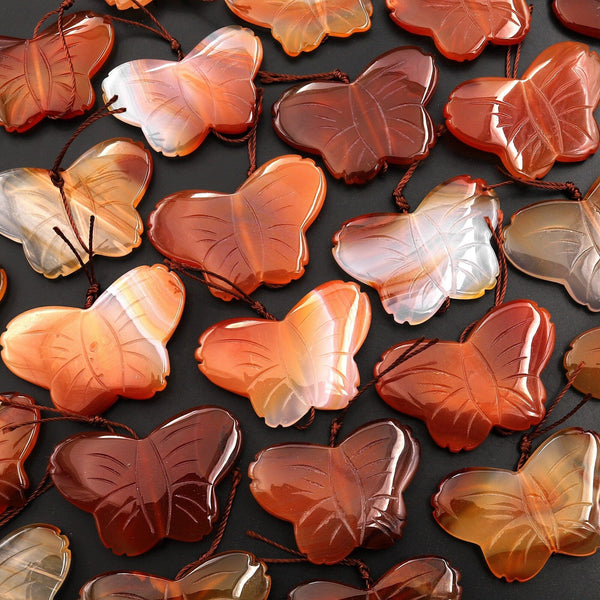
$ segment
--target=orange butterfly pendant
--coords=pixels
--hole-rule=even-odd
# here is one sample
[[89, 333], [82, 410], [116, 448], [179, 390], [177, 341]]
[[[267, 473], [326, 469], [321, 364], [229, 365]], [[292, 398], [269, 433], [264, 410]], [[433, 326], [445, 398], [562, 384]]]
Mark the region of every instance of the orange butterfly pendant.
[[288, 594], [289, 600], [367, 600], [374, 598], [389, 600], [460, 600], [462, 591], [458, 583], [460, 575], [445, 559], [433, 556], [424, 556], [409, 560], [394, 566], [366, 590], [333, 581], [310, 581], [295, 588]]
[[[141, 143], [121, 138], [115, 138], [98, 144], [83, 154], [67, 169], [61, 172], [71, 217], [80, 235], [88, 231], [90, 215], [95, 216], [94, 239], [94, 253], [105, 256], [124, 256], [141, 243], [142, 221], [135, 208], [143, 197], [150, 182], [152, 171], [152, 162], [150, 154]], [[52, 228], [57, 227], [78, 246], [72, 234], [72, 226], [57, 187], [52, 183], [50, 170], [37, 168], [19, 168], [0, 172], [0, 234], [23, 245], [26, 258], [33, 269], [49, 278], [68, 275], [80, 268], [80, 263]], [[84, 252], [82, 259], [86, 263], [90, 257]]]
[[584, 160], [598, 149], [600, 134], [593, 113], [600, 100], [600, 58], [585, 45], [577, 42], [562, 42], [546, 49], [534, 60], [521, 79], [491, 77], [474, 79], [461, 84], [452, 92], [444, 110], [448, 129], [461, 141], [480, 150], [497, 154], [513, 177], [532, 179], [543, 177], [552, 167], [555, 161], [571, 162]]
[[226, 552], [214, 556], [199, 565], [184, 576], [173, 581], [139, 572], [117, 572], [99, 576], [85, 584], [80, 593], [80, 600], [106, 600], [112, 598], [129, 598], [137, 600], [174, 600], [178, 599], [193, 600], [200, 600], [213, 597], [218, 589], [219, 598], [235, 600], [266, 600], [269, 594], [271, 582], [263, 562], [246, 552]]
[[112, 70], [102, 84], [105, 101], [117, 94], [118, 100], [112, 104], [113, 109], [124, 107], [126, 111], [114, 116], [123, 121], [141, 128], [152, 148], [166, 156], [184, 156], [198, 148], [211, 130], [224, 134], [240, 134], [247, 130], [257, 117], [256, 92], [253, 80], [262, 60], [262, 47], [259, 39], [248, 29], [228, 25], [214, 32], [202, 41], [181, 62], [150, 59], [137, 60], [125, 63]]
[[563, 25], [579, 33], [593, 37], [600, 38], [600, 13], [596, 0], [554, 0], [553, 5], [554, 13]]
[[563, 363], [568, 378], [570, 379], [579, 370], [573, 382], [573, 387], [581, 392], [585, 394], [590, 394], [595, 398], [600, 399], [600, 380], [599, 376], [600, 354], [600, 328], [597, 327], [586, 331], [577, 336], [571, 343], [569, 350], [565, 353]]
[[0, 268], [0, 302], [4, 297], [5, 295], [7, 290], [8, 282], [6, 273], [4, 269]]
[[412, 214], [384, 213], [360, 216], [346, 222], [333, 238], [333, 254], [340, 267], [353, 277], [373, 287], [378, 291], [385, 310], [399, 323], [419, 324], [432, 317], [448, 298], [471, 299], [482, 296], [486, 290], [495, 286], [499, 268], [496, 256], [490, 243], [491, 233], [485, 217], [495, 229], [497, 223], [498, 199], [494, 191], [489, 189], [483, 180], [460, 176], [441, 184], [432, 190]]
[[[15, 393], [0, 394], [0, 514], [10, 507], [22, 506], [26, 500], [24, 492], [30, 485], [24, 469], [24, 462], [33, 450], [37, 441], [40, 426], [37, 422], [40, 418], [40, 413], [38, 409], [33, 407], [34, 402], [31, 397]], [[23, 408], [13, 406], [3, 403], [3, 399], [22, 404]]]
[[600, 487], [598, 476], [600, 465], [600, 435], [573, 427], [554, 434], [539, 447], [517, 472], [492, 468], [468, 468], [451, 475], [441, 483], [439, 491], [433, 497], [434, 517], [441, 527], [453, 536], [480, 546], [490, 570], [497, 577], [503, 577], [510, 581], [528, 581], [539, 572], [553, 553], [575, 556], [592, 555], [600, 545]]
[[481, 54], [488, 42], [503, 45], [517, 44], [523, 40], [529, 31], [531, 20], [529, 7], [525, 0], [495, 0], [491, 2], [445, 0], [385, 0], [393, 21], [412, 33], [432, 37], [438, 50], [447, 58], [458, 61], [472, 60]]
[[249, 466], [250, 490], [259, 504], [274, 516], [292, 523], [298, 548], [311, 562], [319, 564], [336, 564], [358, 547], [377, 549], [388, 547], [401, 537], [406, 515], [402, 493], [411, 481], [419, 462], [419, 445], [407, 428], [392, 420], [373, 421], [359, 428], [336, 447], [297, 443], [280, 444], [261, 451]]
[[195, 355], [201, 371], [214, 383], [230, 391], [249, 398], [255, 411], [270, 427], [289, 426], [301, 419], [312, 407], [325, 410], [335, 410], [345, 407], [356, 392], [360, 374], [353, 358], [365, 339], [370, 325], [371, 313], [368, 298], [355, 284], [338, 281], [330, 281], [314, 289], [299, 302], [281, 322], [264, 319], [231, 319], [217, 323], [204, 332]]
[[[546, 390], [539, 376], [551, 357], [555, 339], [555, 331], [548, 312], [529, 300], [517, 300], [496, 306], [475, 326], [463, 342], [440, 341], [398, 365], [378, 379], [376, 389], [384, 401], [398, 411], [424, 420], [431, 435], [437, 444], [454, 452], [473, 449], [483, 442], [494, 426], [515, 431], [524, 431], [541, 420], [545, 413]], [[388, 350], [375, 367], [376, 378], [414, 344], [415, 340], [402, 343]]]
[[[159, 252], [185, 265], [219, 274], [249, 294], [262, 284], [281, 286], [301, 277], [308, 259], [308, 249], [305, 236], [306, 231], [318, 215], [326, 196], [326, 182], [323, 172], [311, 160], [288, 154], [269, 161], [250, 176], [234, 194], [227, 194], [205, 191], [188, 191], [176, 193], [162, 200], [150, 215], [148, 222], [148, 238]], [[212, 294], [225, 300], [233, 298], [230, 294], [209, 287]], [[207, 282], [223, 285], [223, 281], [204, 274]]]
[[593, 311], [600, 311], [600, 284], [596, 275], [600, 266], [600, 178], [598, 178], [581, 201], [563, 200], [542, 201], [520, 209], [511, 217], [511, 224], [504, 230], [504, 249], [507, 257], [514, 266], [531, 276], [562, 284], [573, 299]]
[[374, 177], [387, 163], [408, 164], [425, 157], [435, 142], [433, 123], [425, 108], [437, 85], [438, 71], [432, 56], [414, 47], [404, 47], [389, 51], [372, 61], [353, 83], [315, 82], [294, 87], [286, 91], [273, 107], [274, 127], [279, 136], [289, 144], [303, 151], [320, 154], [330, 172], [337, 178], [343, 178], [348, 183], [363, 183]]
[[77, 12], [63, 18], [63, 37], [59, 34], [57, 22], [47, 28], [31, 40], [7, 37], [0, 37], [0, 121], [7, 131], [23, 132], [31, 128], [45, 117], [68, 119], [82, 114], [93, 106], [96, 98], [89, 79], [100, 69], [110, 53], [114, 40], [114, 29], [108, 18], [88, 12]]
[[1, 356], [6, 366], [19, 377], [50, 390], [51, 398], [56, 407], [62, 411], [91, 416], [97, 415], [107, 410], [120, 395], [135, 399], [147, 399], [166, 386], [166, 377], [169, 373], [169, 361], [166, 344], [178, 324], [183, 309], [185, 293], [182, 283], [176, 275], [160, 265], [138, 267], [126, 273], [101, 294], [91, 308], [47, 307], [29, 310], [10, 321], [0, 340], [3, 347]]
[[71, 436], [57, 446], [50, 459], [50, 473], [53, 483], [64, 498], [77, 507], [93, 515], [102, 543], [118, 555], [137, 556], [149, 550], [164, 538], [196, 543], [212, 530], [218, 515], [218, 504], [214, 488], [233, 467], [241, 446], [241, 432], [237, 420], [227, 411], [218, 407], [200, 407], [181, 414], [164, 423], [142, 440], [115, 434], [91, 432]]
[[[139, 8], [135, 3], [130, 0], [106, 0], [109, 6], [116, 6], [117, 9], [122, 10], [132, 8], [136, 9]], [[138, 4], [144, 6], [150, 3], [153, 0], [137, 0]]]
[[250, 3], [246, 0], [225, 0], [228, 7], [239, 17], [253, 24], [272, 29], [272, 36], [281, 43], [284, 50], [288, 55], [293, 56], [316, 49], [327, 36], [340, 37], [347, 37], [355, 33], [367, 31], [371, 25], [370, 18], [373, 12], [371, 0], [254, 0]]

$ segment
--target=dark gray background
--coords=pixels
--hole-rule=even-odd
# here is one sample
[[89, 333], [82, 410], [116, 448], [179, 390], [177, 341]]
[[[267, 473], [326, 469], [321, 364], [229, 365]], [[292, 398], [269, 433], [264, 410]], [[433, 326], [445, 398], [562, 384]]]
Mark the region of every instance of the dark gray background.
[[[433, 444], [422, 422], [394, 413], [371, 390], [350, 410], [339, 439], [374, 418], [395, 417], [411, 426], [422, 447], [422, 463], [405, 496], [408, 518], [403, 538], [387, 551], [358, 551], [354, 554], [367, 562], [375, 579], [398, 562], [423, 554], [444, 555], [461, 573], [465, 599], [494, 598], [523, 599], [555, 597], [562, 593], [578, 599], [598, 598], [600, 555], [584, 558], [553, 556], [537, 577], [525, 584], [500, 582], [488, 571], [478, 547], [449, 537], [432, 519], [429, 498], [445, 475], [466, 466], [516, 467], [518, 435], [503, 437], [493, 434], [475, 451], [453, 455]], [[105, 416], [132, 425], [141, 436], [183, 409], [204, 404], [218, 404], [231, 410], [241, 422], [245, 440], [239, 462], [243, 472], [258, 451], [271, 444], [288, 441], [312, 441], [325, 444], [332, 413], [319, 412], [310, 431], [270, 430], [254, 413], [248, 401], [215, 387], [198, 371], [194, 355], [199, 335], [210, 325], [225, 318], [254, 315], [245, 305], [216, 301], [202, 285], [186, 280], [187, 298], [183, 319], [168, 346], [173, 368], [165, 390], [149, 401], [119, 400]], [[376, 56], [399, 45], [417, 45], [434, 54], [440, 70], [439, 85], [428, 108], [435, 122], [440, 124], [447, 95], [461, 81], [477, 76], [504, 75], [505, 49], [489, 46], [477, 61], [461, 65], [442, 58], [428, 38], [413, 36], [401, 30], [389, 19], [383, 0], [376, 0], [371, 31], [344, 39], [330, 39], [310, 54], [291, 60], [265, 30], [255, 28], [264, 45], [263, 70], [292, 73], [313, 73], [341, 68], [353, 78]], [[103, 572], [114, 570], [140, 570], [172, 578], [181, 567], [203, 554], [211, 540], [189, 545], [169, 540], [138, 558], [116, 557], [99, 542], [92, 516], [73, 507], [52, 489], [3, 529], [0, 537], [29, 522], [55, 523], [70, 538], [73, 555], [71, 574], [57, 598], [74, 600], [85, 581]], [[260, 289], [255, 295], [279, 318], [311, 289], [330, 279], [348, 279], [331, 257], [331, 236], [346, 219], [369, 212], [395, 210], [390, 194], [405, 169], [394, 167], [367, 185], [350, 187], [327, 176], [329, 188], [324, 208], [307, 235], [311, 258], [304, 277], [281, 290]], [[159, 199], [182, 188], [233, 191], [245, 178], [248, 164], [245, 147], [230, 146], [210, 136], [198, 151], [183, 159], [168, 159], [153, 153], [155, 172], [149, 191], [138, 208], [145, 219]], [[457, 339], [464, 327], [484, 314], [493, 303], [493, 291], [476, 301], [453, 301], [447, 313], [417, 327], [399, 326], [383, 310], [373, 289], [365, 289], [372, 301], [373, 319], [370, 333], [357, 358], [363, 381], [368, 381], [381, 353], [395, 343], [421, 336]], [[0, 261], [9, 275], [9, 290], [0, 308], [0, 326], [24, 310], [42, 305], [83, 305], [87, 282], [82, 273], [48, 282], [28, 266], [20, 246], [3, 238], [0, 242]], [[561, 286], [531, 279], [510, 268], [507, 299], [531, 298], [551, 312], [557, 335], [555, 352], [542, 377], [551, 399], [563, 385], [562, 356], [573, 336], [599, 324], [598, 317], [572, 301]], [[468, 148], [447, 134], [440, 140], [405, 190], [413, 209], [431, 188], [451, 177], [464, 173], [496, 183], [504, 178], [496, 171], [497, 159]], [[156, 0], [149, 7], [187, 51], [213, 30], [228, 24], [242, 24], [220, 0]], [[285, 556], [244, 534], [249, 527], [293, 547], [292, 526], [266, 514], [253, 500], [244, 476], [220, 550], [246, 549], [260, 556]], [[43, 122], [26, 134], [0, 133], [0, 167], [51, 167], [55, 157], [80, 120]], [[97, 91], [109, 69], [134, 58], [174, 58], [167, 44], [143, 30], [117, 23], [115, 50], [93, 83]], [[562, 28], [553, 16], [549, 2], [535, 1], [532, 29], [523, 47], [520, 73], [549, 44], [576, 38], [598, 48], [598, 43]], [[358, 585], [359, 578], [351, 568], [306, 565], [272, 566], [272, 599], [282, 598], [295, 585], [310, 578], [336, 579]], [[59, 4], [56, 0], [5, 0], [0, 3], [1, 34], [29, 38], [39, 17]], [[55, 443], [86, 427], [69, 423], [44, 424], [37, 446], [26, 466], [34, 487], [40, 479]], [[145, 238], [140, 248], [123, 259], [96, 258], [97, 277], [104, 288], [135, 265], [159, 263], [162, 259]], [[139, 130], [109, 117], [91, 127], [75, 142], [64, 163], [65, 167], [97, 142], [119, 136], [143, 139]], [[258, 131], [258, 164], [291, 151], [273, 132], [269, 117], [270, 107], [287, 86], [269, 85], [265, 92], [265, 112]], [[582, 163], [555, 166], [546, 179], [557, 181], [573, 180], [584, 192], [599, 174], [599, 154]], [[509, 185], [498, 190], [506, 221], [521, 205], [561, 195]], [[16, 378], [0, 363], [1, 389], [29, 393], [41, 404], [49, 404], [49, 393]], [[595, 429], [599, 421], [597, 401], [592, 401], [568, 423]], [[117, 13], [101, 0], [77, 0], [75, 8]], [[565, 412], [578, 401], [580, 395], [570, 391], [559, 410]], [[229, 479], [217, 490], [222, 504], [229, 492]], [[126, 11], [118, 16], [141, 18], [138, 12]]]

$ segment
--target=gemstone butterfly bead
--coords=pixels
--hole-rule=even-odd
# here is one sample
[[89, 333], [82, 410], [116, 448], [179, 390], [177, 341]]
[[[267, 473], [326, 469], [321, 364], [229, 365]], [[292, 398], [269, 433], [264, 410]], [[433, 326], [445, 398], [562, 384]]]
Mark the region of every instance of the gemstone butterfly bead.
[[574, 377], [575, 372], [579, 370], [573, 382], [573, 387], [581, 392], [585, 394], [590, 394], [595, 398], [600, 399], [600, 385], [599, 372], [600, 358], [599, 354], [600, 350], [600, 328], [594, 328], [584, 332], [579, 335], [571, 342], [569, 350], [565, 353], [563, 363], [568, 378]]
[[554, 0], [552, 5], [555, 14], [562, 24], [570, 29], [582, 34], [598, 38], [600, 35], [600, 12], [598, 8], [597, 0]]

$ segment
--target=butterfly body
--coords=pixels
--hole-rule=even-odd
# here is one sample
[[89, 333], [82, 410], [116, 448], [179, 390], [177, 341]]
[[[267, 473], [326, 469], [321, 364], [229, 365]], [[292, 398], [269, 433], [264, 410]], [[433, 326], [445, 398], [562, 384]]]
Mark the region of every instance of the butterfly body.
[[140, 127], [153, 149], [167, 156], [184, 156], [197, 149], [211, 130], [226, 134], [238, 134], [248, 130], [256, 117], [256, 91], [253, 81], [262, 59], [262, 47], [260, 41], [250, 30], [229, 25], [214, 32], [202, 41], [180, 62], [145, 59], [127, 62], [112, 70], [102, 84], [105, 99], [118, 95], [118, 99], [112, 106], [116, 108], [125, 107], [126, 111], [114, 116], [127, 123]]
[[425, 157], [435, 142], [433, 123], [425, 108], [437, 85], [437, 70], [432, 57], [415, 48], [405, 47], [392, 50], [378, 57], [351, 83], [331, 82], [315, 82], [289, 89], [273, 106], [273, 121], [276, 132], [288, 143], [304, 151], [320, 154], [330, 172], [337, 178], [343, 178], [348, 183], [364, 183], [376, 175], [387, 161], [396, 164], [407, 164]]
[[95, 98], [90, 79], [101, 67], [110, 53], [114, 40], [114, 29], [108, 19], [90, 12], [77, 12], [63, 18], [63, 31], [68, 54], [65, 50], [56, 23], [45, 29], [36, 37], [30, 40], [0, 37], [0, 123], [9, 131], [23, 132], [34, 126], [46, 116], [53, 118], [71, 118], [84, 113], [93, 105]]
[[102, 542], [117, 554], [138, 555], [148, 550], [162, 539], [167, 537], [183, 541], [198, 541], [211, 531], [218, 514], [218, 507], [214, 487], [233, 466], [241, 447], [241, 434], [238, 423], [230, 413], [217, 407], [202, 407], [181, 414], [162, 425], [144, 439], [134, 439], [112, 434], [89, 433], [72, 436], [57, 446], [51, 458], [51, 476], [56, 487], [65, 498], [79, 508], [93, 514]]

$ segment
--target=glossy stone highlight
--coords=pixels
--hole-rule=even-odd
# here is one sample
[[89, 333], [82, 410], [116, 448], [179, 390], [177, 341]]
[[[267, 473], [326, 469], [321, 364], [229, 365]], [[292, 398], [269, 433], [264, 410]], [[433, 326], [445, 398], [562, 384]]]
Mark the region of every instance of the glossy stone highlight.
[[[69, 119], [82, 114], [93, 106], [96, 97], [89, 79], [100, 69], [110, 53], [114, 40], [114, 29], [108, 18], [89, 12], [76, 12], [63, 17], [64, 42], [69, 50], [67, 55], [56, 22], [43, 30], [34, 39], [24, 39], [0, 36], [0, 122], [9, 131], [24, 132], [46, 117]], [[72, 71], [69, 63], [69, 55], [73, 66]]]
[[403, 562], [393, 567], [387, 572], [367, 590], [333, 581], [310, 581], [295, 588], [288, 594], [289, 600], [367, 600], [374, 597], [389, 600], [460, 600], [462, 591], [458, 583], [460, 575], [444, 558], [430, 556], [424, 556]]
[[371, 315], [369, 300], [356, 284], [337, 281], [330, 281], [314, 289], [295, 306], [282, 321], [253, 318], [231, 319], [217, 323], [204, 332], [195, 355], [201, 371], [214, 383], [232, 392], [249, 398], [255, 411], [270, 427], [289, 426], [301, 419], [312, 407], [324, 410], [335, 410], [345, 407], [356, 392], [360, 379], [354, 356], [364, 341], [370, 325]]
[[235, 462], [241, 446], [241, 431], [236, 420], [228, 411], [215, 407], [203, 407], [183, 413], [164, 423], [141, 440], [120, 435], [89, 432], [72, 436], [57, 446], [50, 459], [50, 472], [54, 485], [67, 500], [79, 508], [94, 515], [101, 541], [116, 554], [138, 555], [147, 551], [165, 537], [194, 543], [210, 533], [218, 516], [218, 506], [214, 488], [224, 478]]
[[[516, 431], [524, 431], [540, 421], [545, 413], [546, 390], [539, 376], [553, 354], [555, 331], [548, 312], [527, 300], [516, 300], [498, 306], [489, 311], [462, 342], [440, 341], [400, 364], [380, 378], [375, 387], [384, 401], [398, 411], [424, 420], [430, 433], [437, 444], [454, 452], [473, 449], [483, 442], [493, 427]], [[386, 351], [374, 371], [377, 378], [417, 341], [413, 340], [398, 345]]]
[[180, 279], [161, 265], [138, 267], [126, 273], [101, 294], [91, 308], [51, 307], [36, 308], [25, 312], [10, 321], [0, 339], [3, 348], [1, 356], [6, 366], [19, 377], [50, 390], [51, 399], [59, 410], [91, 416], [97, 415], [107, 410], [120, 395], [135, 399], [147, 399], [166, 386], [166, 377], [170, 371], [166, 344], [178, 324], [183, 309], [185, 293]]
[[293, 523], [297, 546], [315, 564], [333, 564], [339, 562], [357, 547], [379, 549], [388, 547], [401, 536], [406, 516], [402, 493], [410, 482], [419, 463], [419, 445], [407, 428], [392, 420], [372, 422], [359, 428], [336, 447], [297, 443], [281, 444], [262, 450], [250, 465], [248, 473], [252, 481], [250, 489], [257, 502], [270, 513], [279, 518]]
[[565, 287], [573, 299], [593, 311], [600, 311], [600, 282], [596, 275], [600, 265], [600, 178], [598, 178], [580, 203], [569, 200], [552, 200], [535, 203], [519, 210], [511, 217], [511, 224], [504, 231], [504, 248], [507, 257], [514, 266], [531, 276], [561, 284]]
[[404, 47], [389, 51], [372, 61], [354, 82], [348, 84], [340, 82], [315, 82], [290, 88], [273, 106], [274, 128], [281, 138], [289, 144], [306, 152], [320, 154], [330, 172], [337, 178], [344, 178], [347, 183], [363, 183], [374, 177], [386, 163], [409, 164], [426, 156], [435, 142], [433, 123], [425, 108], [436, 87], [438, 72], [432, 56], [414, 47]]
[[503, 45], [517, 44], [523, 40], [529, 31], [531, 21], [529, 8], [525, 0], [493, 0], [489, 2], [481, 2], [477, 0], [466, 0], [460, 3], [453, 0], [386, 0], [386, 5], [390, 12], [390, 17], [401, 27], [413, 33], [432, 37], [438, 50], [447, 58], [458, 61], [471, 60], [477, 57], [484, 49], [488, 42]]
[[553, 5], [554, 12], [563, 25], [579, 33], [597, 38], [600, 38], [600, 13], [597, 0], [554, 0]]
[[347, 221], [333, 237], [333, 254], [340, 267], [353, 277], [377, 289], [385, 309], [399, 323], [419, 324], [433, 316], [448, 298], [470, 299], [482, 296], [486, 290], [495, 287], [498, 271], [498, 261], [490, 244], [491, 232], [485, 218], [489, 219], [493, 227], [497, 225], [498, 198], [483, 180], [460, 176], [439, 185], [430, 192], [414, 212], [405, 214], [387, 213], [364, 215]]
[[555, 161], [571, 162], [584, 160], [598, 149], [600, 135], [593, 113], [600, 99], [600, 58], [584, 44], [569, 41], [553, 45], [542, 52], [533, 62], [520, 79], [489, 77], [474, 79], [461, 84], [451, 93], [444, 111], [448, 128], [461, 141], [480, 150], [497, 154], [513, 177], [532, 179], [543, 177], [552, 167]]
[[590, 394], [595, 398], [600, 399], [600, 328], [594, 328], [580, 334], [571, 342], [569, 350], [565, 353], [563, 363], [567, 377], [571, 377], [583, 362], [583, 366], [573, 383], [573, 387], [584, 394]]
[[[34, 448], [39, 434], [39, 423], [32, 422], [40, 419], [40, 413], [38, 409], [31, 407], [35, 402], [31, 397], [15, 393], [0, 394], [0, 514], [10, 507], [22, 506], [26, 500], [25, 491], [29, 486], [29, 481], [24, 469], [24, 463]], [[2, 402], [6, 400], [23, 404], [25, 408], [18, 408]]]
[[204, 600], [208, 598], [217, 598], [233, 600], [266, 600], [270, 590], [270, 578], [266, 573], [266, 565], [247, 552], [227, 552], [215, 556], [204, 562], [182, 578], [172, 581], [159, 577], [137, 572], [118, 572], [100, 576], [86, 583], [80, 593], [80, 600], [108, 600], [112, 598], [134, 598], [138, 600], [174, 600], [178, 599], [193, 600]]
[[302, 52], [313, 51], [327, 36], [338, 37], [347, 37], [355, 33], [367, 31], [371, 25], [370, 18], [373, 12], [371, 0], [225, 0], [228, 7], [239, 17], [253, 24], [272, 29], [272, 36], [281, 43], [285, 52], [291, 56], [296, 56]]
[[0, 300], [1, 302], [6, 293], [8, 282], [6, 273], [4, 269], [0, 268]]
[[262, 61], [262, 47], [259, 39], [248, 29], [228, 25], [216, 31], [203, 40], [181, 61], [142, 59], [125, 63], [112, 70], [102, 84], [105, 101], [117, 94], [119, 99], [112, 105], [113, 109], [124, 107], [126, 112], [114, 115], [120, 120], [140, 128], [153, 149], [167, 156], [184, 156], [198, 148], [211, 130], [224, 134], [240, 134], [248, 129], [256, 117], [256, 89], [252, 81]]
[[71, 555], [68, 539], [62, 535], [59, 529], [50, 525], [36, 524], [26, 526], [14, 531], [0, 541], [0, 597], [4, 600], [52, 600], [65, 580], [69, 571]]
[[[281, 286], [301, 277], [308, 260], [308, 250], [305, 233], [317, 216], [325, 200], [326, 184], [323, 172], [310, 160], [294, 155], [287, 155], [273, 159], [258, 169], [232, 194], [204, 191], [185, 191], [172, 194], [161, 201], [148, 218], [148, 237], [157, 250], [168, 257], [185, 265], [219, 274], [249, 294], [262, 284]], [[213, 295], [229, 301], [233, 297], [225, 292], [209, 288]], [[206, 281], [227, 288], [223, 280], [204, 274]]]
[[599, 486], [600, 466], [600, 435], [576, 428], [569, 428], [554, 434], [537, 449], [521, 469], [516, 472], [491, 468], [467, 468], [446, 478], [432, 499], [435, 520], [454, 537], [480, 545], [490, 570], [497, 577], [509, 580], [527, 581], [539, 572], [553, 553], [581, 556], [592, 555], [600, 544]]
[[[98, 144], [83, 154], [67, 169], [61, 172], [64, 182], [64, 189], [73, 221], [80, 235], [87, 243], [90, 216], [94, 214], [94, 254], [113, 257], [126, 255], [141, 243], [142, 221], [135, 208], [143, 197], [150, 182], [152, 171], [152, 161], [149, 153], [142, 144], [121, 138], [115, 138]], [[52, 183], [50, 170], [36, 168], [19, 168], [0, 172], [0, 234], [22, 244], [27, 259], [32, 268], [50, 278], [67, 275], [79, 269], [80, 265], [73, 253], [52, 228], [57, 227], [69, 238], [75, 247], [81, 250], [72, 228], [58, 188]], [[86, 252], [80, 252], [85, 263], [89, 258]]]
[[[117, 9], [122, 10], [132, 8], [136, 9], [139, 8], [135, 3], [130, 0], [106, 0], [107, 4], [111, 6], [116, 6]], [[137, 0], [138, 4], [144, 6], [150, 3], [153, 0]]]

